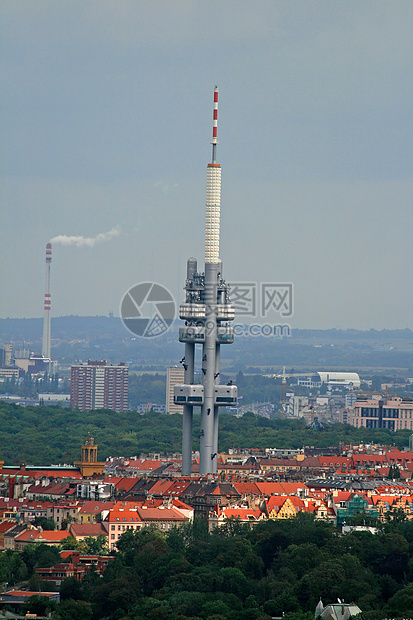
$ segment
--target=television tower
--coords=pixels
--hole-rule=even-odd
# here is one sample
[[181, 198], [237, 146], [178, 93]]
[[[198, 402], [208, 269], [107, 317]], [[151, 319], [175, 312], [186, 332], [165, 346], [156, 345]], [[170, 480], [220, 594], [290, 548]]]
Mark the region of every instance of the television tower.
[[43, 335], [42, 344], [42, 356], [49, 360], [49, 368], [50, 370], [51, 352], [51, 319], [50, 315], [51, 307], [50, 278], [50, 271], [52, 259], [52, 246], [50, 242], [46, 246], [46, 275], [45, 286], [44, 309]]
[[[205, 268], [204, 273], [197, 272], [197, 260], [191, 257], [187, 262], [187, 276], [185, 286], [186, 298], [179, 311], [180, 318], [185, 320], [185, 327], [179, 328], [179, 341], [185, 343], [185, 354], [181, 362], [184, 367], [184, 384], [176, 385], [174, 389], [174, 402], [183, 406], [182, 475], [191, 474], [193, 406], [201, 406], [200, 455], [200, 475], [217, 473], [218, 433], [219, 406], [235, 406], [237, 402], [237, 387], [233, 385], [220, 386], [220, 345], [234, 343], [234, 329], [229, 323], [234, 319], [234, 310], [230, 303], [228, 286], [223, 278], [222, 263], [219, 258], [221, 178], [221, 166], [216, 162], [218, 103], [218, 87], [214, 88], [212, 152], [212, 160], [207, 167], [205, 238]], [[195, 344], [202, 344], [202, 384], [194, 384]]]

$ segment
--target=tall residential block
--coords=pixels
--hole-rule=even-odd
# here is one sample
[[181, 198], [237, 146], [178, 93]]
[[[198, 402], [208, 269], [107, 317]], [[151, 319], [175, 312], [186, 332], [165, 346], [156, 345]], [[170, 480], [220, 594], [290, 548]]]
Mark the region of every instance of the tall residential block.
[[71, 380], [70, 403], [72, 409], [86, 410], [92, 410], [102, 408], [118, 411], [128, 411], [128, 368], [123, 363], [118, 365], [107, 365], [105, 361], [90, 361], [86, 364], [74, 365], [71, 366]]
[[183, 414], [183, 405], [175, 404], [174, 399], [174, 389], [175, 385], [182, 384], [184, 381], [184, 369], [181, 367], [168, 367], [167, 370], [166, 397], [166, 413], [173, 414], [177, 413], [179, 414]]

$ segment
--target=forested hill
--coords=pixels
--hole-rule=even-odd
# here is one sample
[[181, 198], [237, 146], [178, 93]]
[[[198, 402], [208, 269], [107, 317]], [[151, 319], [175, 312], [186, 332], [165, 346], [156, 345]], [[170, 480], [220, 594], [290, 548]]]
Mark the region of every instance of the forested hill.
[[[366, 368], [381, 368], [402, 369], [413, 372], [413, 333], [410, 329], [398, 330], [370, 330], [366, 331], [329, 329], [325, 330], [303, 330], [292, 327], [290, 336], [280, 337], [237, 337], [234, 346], [222, 348], [222, 367], [233, 372], [250, 368], [271, 367], [277, 372], [283, 366], [319, 369], [351, 369], [359, 372]], [[87, 359], [107, 359], [113, 362], [126, 361], [133, 365], [154, 369], [164, 369], [169, 365], [176, 364], [182, 356], [182, 346], [178, 341], [179, 320], [160, 338], [136, 338], [124, 328], [119, 318], [103, 316], [88, 317], [76, 316], [52, 317], [52, 357], [65, 365]], [[42, 318], [14, 319], [0, 319], [0, 342], [13, 342], [15, 346], [27, 346], [36, 353], [41, 350]]]
[[[106, 410], [93, 411], [88, 413], [73, 411], [58, 407], [21, 407], [0, 401], [0, 458], [8, 465], [28, 464], [41, 465], [64, 463], [72, 463], [79, 458], [81, 445], [90, 431], [99, 447], [99, 460], [104, 460], [109, 456], [132, 456], [150, 452], [181, 452], [182, 428], [182, 417], [178, 415], [163, 415], [152, 412], [143, 416], [133, 412], [118, 413]], [[338, 446], [339, 440], [347, 443], [374, 442], [386, 444], [395, 444], [400, 447], [408, 445], [409, 431], [400, 431], [394, 434], [384, 429], [357, 429], [348, 425], [335, 424], [320, 432], [306, 428], [304, 420], [271, 420], [246, 413], [241, 419], [223, 413], [220, 418], [219, 451], [227, 451], [230, 447], [247, 448], [262, 448], [269, 447], [300, 448], [305, 445], [319, 447]], [[193, 450], [199, 449], [200, 416], [194, 415]]]
[[3, 555], [0, 570], [3, 582], [7, 576], [9, 586], [28, 578], [30, 590], [40, 592], [28, 600], [22, 610], [59, 620], [268, 620], [281, 617], [285, 620], [314, 620], [314, 610], [321, 597], [324, 604], [335, 603], [338, 599], [356, 603], [362, 611], [359, 620], [381, 620], [385, 618], [413, 618], [413, 574], [412, 570], [413, 522], [396, 518], [380, 526], [375, 536], [365, 531], [353, 532], [342, 537], [330, 523], [316, 519], [307, 513], [299, 513], [294, 519], [263, 520], [251, 528], [231, 520], [209, 534], [206, 520], [195, 519], [193, 523], [164, 532], [148, 528], [124, 531], [118, 543], [118, 550], [102, 575], [91, 569], [80, 582], [76, 577], [65, 578], [60, 587], [61, 603], [56, 603], [42, 595], [41, 589], [51, 588], [34, 573], [34, 567], [50, 567], [59, 560], [58, 550], [51, 545], [26, 545], [22, 553], [9, 550]]
[[[53, 335], [56, 339], [73, 338], [98, 337], [104, 335], [121, 338], [128, 335], [120, 319], [113, 316], [90, 316], [68, 315], [59, 317], [52, 317], [51, 324]], [[321, 343], [325, 341], [332, 342], [346, 341], [359, 342], [369, 341], [386, 343], [392, 341], [413, 343], [413, 331], [409, 329], [387, 330], [388, 329], [378, 330], [334, 329], [318, 330], [293, 328], [294, 338], [300, 341], [310, 340]], [[43, 318], [0, 318], [0, 341], [6, 342], [14, 340], [24, 339], [28, 341], [34, 341], [41, 338], [43, 326]], [[175, 321], [176, 326], [180, 325], [181, 321]]]

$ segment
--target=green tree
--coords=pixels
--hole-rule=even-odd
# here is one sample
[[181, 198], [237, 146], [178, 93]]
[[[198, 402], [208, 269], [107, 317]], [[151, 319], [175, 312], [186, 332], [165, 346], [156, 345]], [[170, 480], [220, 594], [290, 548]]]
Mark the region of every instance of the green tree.
[[59, 620], [90, 620], [92, 617], [92, 609], [90, 604], [84, 601], [78, 600], [68, 599], [63, 601], [62, 601], [58, 607], [58, 614]]
[[55, 530], [57, 526], [54, 520], [50, 518], [42, 517], [36, 517], [33, 522], [33, 523], [36, 527], [40, 527], [44, 530]]
[[387, 610], [390, 614], [408, 616], [413, 616], [413, 583], [410, 583], [398, 591], [388, 602]]
[[82, 588], [80, 582], [75, 576], [69, 577], [63, 580], [60, 587], [60, 594], [61, 600], [72, 599], [77, 600], [81, 600], [83, 597]]
[[99, 618], [103, 618], [116, 612], [116, 610], [121, 609], [128, 613], [137, 602], [140, 597], [141, 588], [141, 584], [131, 572], [128, 576], [120, 576], [107, 582], [102, 584], [94, 593], [92, 597], [92, 602], [95, 614]]
[[77, 540], [74, 536], [68, 535], [68, 537], [62, 540], [59, 546], [60, 550], [74, 550], [79, 551], [83, 553], [87, 553], [87, 548], [86, 544], [82, 541]]
[[93, 536], [86, 537], [83, 541], [86, 546], [87, 552], [88, 554], [99, 555], [105, 555], [109, 552], [107, 535], [101, 534], [96, 537], [91, 537]]
[[48, 597], [40, 595], [36, 595], [29, 597], [26, 603], [22, 606], [22, 610], [24, 614], [30, 613], [35, 614], [39, 616], [46, 616], [53, 611], [57, 610], [57, 603]]

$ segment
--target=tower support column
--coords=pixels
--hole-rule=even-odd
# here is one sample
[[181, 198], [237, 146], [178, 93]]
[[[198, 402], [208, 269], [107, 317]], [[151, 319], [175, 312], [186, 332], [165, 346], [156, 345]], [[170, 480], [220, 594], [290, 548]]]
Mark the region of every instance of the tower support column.
[[201, 415], [200, 458], [200, 474], [204, 475], [212, 472], [212, 463], [214, 432], [215, 377], [216, 359], [217, 321], [217, 285], [218, 263], [205, 263], [205, 341], [203, 347], [202, 367], [204, 391], [204, 402], [202, 406]]
[[[193, 417], [193, 407], [189, 405], [184, 405], [183, 410], [183, 424], [182, 447], [182, 475], [191, 475], [192, 459], [192, 439]], [[194, 384], [194, 369], [195, 347], [194, 343], [185, 343], [185, 362], [186, 366], [184, 376], [185, 384]]]

